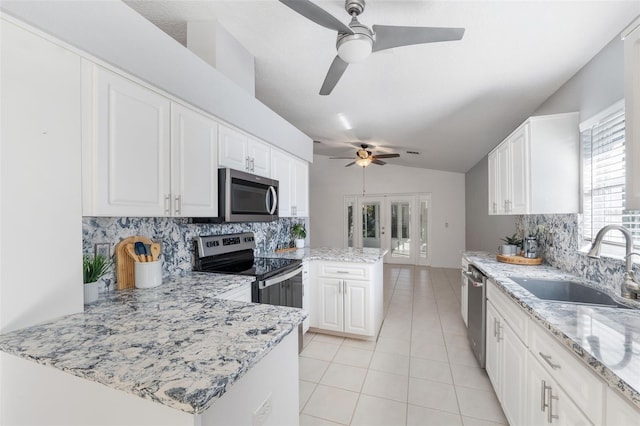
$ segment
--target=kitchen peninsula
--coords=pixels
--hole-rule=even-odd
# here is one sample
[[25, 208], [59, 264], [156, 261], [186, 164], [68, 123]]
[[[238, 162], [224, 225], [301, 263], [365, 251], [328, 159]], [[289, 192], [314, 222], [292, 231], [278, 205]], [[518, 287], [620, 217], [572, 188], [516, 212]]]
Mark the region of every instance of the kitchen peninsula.
[[151, 289], [112, 292], [82, 313], [67, 316], [0, 336], [0, 349], [7, 376], [20, 375], [2, 414], [9, 423], [29, 423], [88, 424], [98, 422], [112, 424], [210, 424], [214, 421], [250, 424], [252, 413], [257, 409], [263, 409], [266, 417], [271, 412], [270, 421], [283, 424], [297, 424], [298, 412], [297, 405], [298, 381], [297, 360], [297, 333], [293, 332], [307, 315], [298, 309], [218, 299], [219, 295], [252, 282], [250, 277], [195, 273], [165, 279], [164, 285]]

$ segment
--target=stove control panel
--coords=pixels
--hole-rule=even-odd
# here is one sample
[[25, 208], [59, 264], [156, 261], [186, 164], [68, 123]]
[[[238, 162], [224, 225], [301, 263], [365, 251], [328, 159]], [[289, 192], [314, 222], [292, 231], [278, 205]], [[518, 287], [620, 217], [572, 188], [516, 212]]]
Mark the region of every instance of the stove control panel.
[[253, 232], [245, 232], [247, 233], [218, 235], [204, 236], [196, 237], [194, 240], [197, 250], [196, 256], [200, 258], [251, 249], [255, 249], [255, 238]]

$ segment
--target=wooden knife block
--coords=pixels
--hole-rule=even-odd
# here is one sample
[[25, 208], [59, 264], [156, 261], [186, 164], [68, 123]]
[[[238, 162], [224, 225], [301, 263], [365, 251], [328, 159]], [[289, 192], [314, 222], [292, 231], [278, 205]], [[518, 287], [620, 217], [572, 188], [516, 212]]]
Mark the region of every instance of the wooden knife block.
[[141, 242], [144, 244], [152, 244], [152, 240], [143, 236], [133, 236], [124, 239], [117, 243], [115, 247], [116, 277], [117, 289], [121, 290], [122, 289], [134, 288], [135, 286], [134, 264], [135, 262], [127, 252], [126, 249], [126, 245], [130, 243], [134, 244], [137, 242]]

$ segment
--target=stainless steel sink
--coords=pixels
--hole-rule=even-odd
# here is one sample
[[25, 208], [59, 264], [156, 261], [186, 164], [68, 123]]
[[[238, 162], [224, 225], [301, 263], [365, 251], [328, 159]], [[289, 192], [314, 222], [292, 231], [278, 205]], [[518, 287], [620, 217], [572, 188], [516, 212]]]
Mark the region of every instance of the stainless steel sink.
[[554, 301], [585, 304], [606, 306], [622, 308], [630, 308], [618, 302], [607, 294], [590, 287], [577, 282], [560, 280], [551, 280], [514, 277], [509, 278], [527, 290], [540, 299]]

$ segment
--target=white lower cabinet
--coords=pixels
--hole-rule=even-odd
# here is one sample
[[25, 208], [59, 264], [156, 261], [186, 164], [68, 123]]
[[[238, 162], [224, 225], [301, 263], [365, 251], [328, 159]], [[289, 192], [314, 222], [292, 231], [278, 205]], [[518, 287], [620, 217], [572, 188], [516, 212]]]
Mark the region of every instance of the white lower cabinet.
[[539, 426], [551, 424], [564, 425], [586, 426], [592, 424], [568, 396], [565, 392], [545, 369], [531, 352], [529, 355], [529, 364], [527, 370], [527, 421], [525, 424], [533, 426]]
[[526, 391], [525, 386], [526, 362], [527, 348], [519, 339], [513, 330], [492, 304], [488, 302], [487, 307], [486, 371], [493, 385], [497, 396], [501, 403], [504, 412], [510, 424], [515, 425], [524, 424]]
[[608, 388], [606, 392], [606, 425], [613, 426], [633, 425], [640, 423], [640, 409], [627, 401], [614, 389]]
[[374, 264], [361, 264], [326, 262], [322, 261], [314, 262], [314, 289], [315, 309], [312, 314], [311, 326], [321, 330], [371, 337], [376, 336], [380, 328], [382, 320], [382, 259]]

